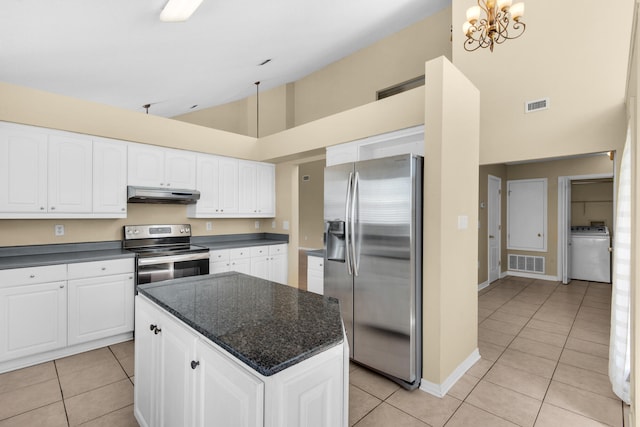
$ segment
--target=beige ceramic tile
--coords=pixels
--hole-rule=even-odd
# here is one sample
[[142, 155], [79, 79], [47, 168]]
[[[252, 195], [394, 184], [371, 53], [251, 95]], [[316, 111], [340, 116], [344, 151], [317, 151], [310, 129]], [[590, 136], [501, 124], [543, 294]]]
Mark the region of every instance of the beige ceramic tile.
[[430, 427], [428, 425], [388, 404], [383, 402], [359, 422], [356, 425], [356, 427], [387, 427], [391, 426], [398, 427]]
[[502, 311], [495, 311], [490, 317], [490, 319], [496, 320], [508, 323], [515, 325], [520, 328], [524, 327], [530, 319], [530, 317], [527, 317]]
[[133, 405], [115, 411], [86, 423], [82, 424], [82, 427], [138, 427], [139, 425], [134, 416], [133, 409]]
[[87, 369], [81, 370], [75, 370], [60, 376], [60, 382], [64, 398], [68, 398], [121, 380], [128, 377], [116, 359], [111, 358], [105, 360], [101, 363]]
[[485, 328], [505, 334], [515, 336], [523, 327], [515, 324], [497, 320], [490, 318], [485, 320], [480, 324], [480, 328]]
[[0, 420], [6, 419], [49, 404], [62, 400], [59, 384], [57, 378], [24, 387], [19, 388], [13, 391], [0, 394]]
[[408, 391], [404, 389], [399, 389], [385, 402], [417, 418], [433, 427], [442, 427], [453, 414], [462, 402], [456, 398], [446, 395], [441, 398], [436, 397], [420, 390]]
[[132, 404], [133, 402], [133, 384], [127, 379], [120, 381], [64, 400], [66, 407], [70, 426], [76, 426]]
[[380, 399], [384, 400], [399, 388], [397, 384], [384, 377], [365, 368], [359, 369], [350, 374], [350, 383]]
[[563, 326], [571, 326], [576, 316], [550, 311], [549, 312], [537, 313], [533, 316], [533, 320], [540, 320], [548, 322], [557, 324]]
[[353, 425], [380, 404], [381, 400], [371, 395], [352, 385], [351, 384], [349, 391], [349, 426]]
[[573, 337], [569, 337], [564, 348], [568, 349], [583, 353], [590, 354], [594, 356], [600, 357], [608, 359], [609, 353], [609, 346], [579, 339]]
[[509, 347], [511, 349], [517, 350], [528, 354], [545, 358], [551, 360], [556, 361], [559, 359], [563, 348], [541, 342], [518, 336], [512, 342]]
[[135, 363], [134, 357], [129, 357], [121, 359], [118, 361], [126, 373], [127, 376], [131, 377], [135, 375]]
[[494, 362], [498, 359], [505, 349], [507, 347], [500, 346], [490, 343], [478, 340], [478, 346], [479, 352], [482, 358], [486, 360]]
[[500, 386], [491, 383], [483, 379], [476, 387], [465, 401], [470, 404], [523, 427], [533, 426], [537, 414], [542, 402], [538, 400]]
[[559, 325], [556, 323], [549, 322], [542, 320], [533, 319], [527, 324], [527, 328], [528, 327], [560, 335], [564, 335], [566, 337], [569, 333], [571, 329], [571, 325]]
[[604, 345], [609, 345], [609, 333], [603, 333], [580, 328], [573, 328], [568, 336], [575, 338], [587, 341], [598, 343]]
[[550, 379], [531, 374], [523, 370], [505, 365], [495, 364], [489, 372], [482, 379], [492, 383], [523, 394], [541, 401], [544, 397], [550, 382]]
[[552, 381], [544, 403], [548, 403], [582, 415], [587, 417], [612, 426], [622, 426], [622, 405], [621, 401], [612, 399], [556, 381]]
[[618, 397], [613, 393], [610, 381], [608, 375], [598, 373], [562, 363], [559, 363], [554, 373], [553, 380], [560, 382], [614, 399]]
[[68, 427], [67, 419], [63, 403], [60, 401], [55, 403], [35, 409], [17, 416], [0, 421], [0, 427], [28, 427], [32, 426], [53, 427]]
[[455, 398], [460, 400], [464, 400], [476, 385], [479, 381], [479, 378], [473, 376], [467, 373], [461, 377], [448, 392], [447, 395]]
[[131, 341], [126, 341], [121, 343], [109, 346], [109, 347], [117, 359], [129, 358], [134, 356], [134, 340], [129, 340]]
[[598, 298], [593, 297], [589, 296], [585, 296], [584, 301], [583, 299], [582, 306], [585, 307], [590, 307], [602, 309], [606, 310], [610, 310], [612, 304], [608, 301], [604, 301]]
[[560, 362], [585, 369], [602, 374], [608, 375], [608, 359], [574, 351], [575, 350], [564, 349], [561, 357]]
[[496, 311], [504, 312], [517, 315], [530, 317], [540, 308], [540, 304], [532, 304], [524, 302], [511, 300]]
[[515, 334], [508, 334], [489, 329], [481, 325], [478, 328], [478, 339], [489, 343], [504, 347], [508, 346], [511, 341], [515, 338]]
[[355, 363], [351, 361], [349, 361], [349, 371], [350, 373], [354, 372], [359, 369], [361, 369], [361, 367]]
[[107, 346], [98, 349], [63, 358], [55, 360], [56, 367], [59, 375], [65, 375], [72, 372], [91, 368], [102, 363], [107, 360], [115, 360], [114, 356]]
[[53, 362], [49, 362], [41, 364], [5, 373], [0, 375], [0, 394], [6, 392], [13, 391], [19, 388], [35, 384], [56, 378], [56, 371]]
[[536, 421], [535, 427], [603, 427], [607, 425], [567, 410], [545, 403], [544, 402]]
[[479, 307], [478, 310], [478, 317], [481, 318], [486, 318], [492, 315], [495, 311], [496, 310], [487, 309]]
[[497, 364], [510, 366], [544, 378], [551, 378], [557, 362], [551, 360], [528, 354], [512, 349], [507, 349], [495, 364]]
[[517, 427], [517, 425], [497, 416], [483, 410], [475, 407], [467, 403], [463, 403], [445, 426], [448, 427]]
[[559, 348], [563, 347], [567, 339], [567, 335], [558, 334], [527, 326], [520, 333], [518, 337], [524, 338], [546, 344], [555, 346]]
[[467, 374], [471, 375], [477, 378], [482, 378], [494, 364], [495, 363], [487, 360], [481, 359], [475, 363], [467, 372]]

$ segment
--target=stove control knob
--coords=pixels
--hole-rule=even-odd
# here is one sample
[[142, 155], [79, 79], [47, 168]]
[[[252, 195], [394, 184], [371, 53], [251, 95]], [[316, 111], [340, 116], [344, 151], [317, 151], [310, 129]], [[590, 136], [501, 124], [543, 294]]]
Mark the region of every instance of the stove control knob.
[[133, 234], [138, 234], [139, 232], [138, 228], [137, 230], [136, 228], [133, 232], [135, 233]]
[[185, 228], [185, 232], [188, 233], [190, 232], [190, 228], [186, 227], [188, 228]]
[[184, 233], [185, 231], [184, 227], [183, 229], [182, 227], [180, 230], [180, 233]]

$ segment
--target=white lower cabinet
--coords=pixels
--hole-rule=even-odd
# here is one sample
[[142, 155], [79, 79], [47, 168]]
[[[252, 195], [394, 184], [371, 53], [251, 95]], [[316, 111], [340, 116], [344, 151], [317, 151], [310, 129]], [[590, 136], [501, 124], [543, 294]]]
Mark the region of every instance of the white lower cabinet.
[[322, 257], [312, 256], [307, 256], [307, 289], [308, 291], [323, 295], [324, 293], [324, 273], [323, 266], [324, 260]]
[[131, 259], [69, 264], [68, 298], [69, 304], [69, 328], [68, 343], [71, 345], [133, 331], [134, 311], [134, 263]]
[[327, 427], [346, 426], [348, 418], [348, 360], [344, 354], [349, 351], [341, 344], [269, 377], [258, 374], [174, 317], [139, 295], [136, 299], [136, 324], [134, 414], [139, 424], [144, 427], [182, 426], [213, 427]]
[[287, 284], [288, 274], [287, 244], [279, 244], [275, 245], [269, 245], [249, 247], [215, 250], [210, 250], [210, 274], [234, 271], [250, 275], [283, 284]]

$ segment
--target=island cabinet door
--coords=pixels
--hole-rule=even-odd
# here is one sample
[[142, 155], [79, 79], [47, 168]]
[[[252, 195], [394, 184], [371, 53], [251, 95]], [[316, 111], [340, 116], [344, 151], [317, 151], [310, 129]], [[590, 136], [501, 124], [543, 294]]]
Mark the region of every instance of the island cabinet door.
[[243, 427], [263, 427], [264, 401], [264, 385], [262, 381], [239, 366], [237, 361], [233, 361], [216, 349], [204, 342], [199, 342], [197, 348], [198, 359], [194, 364], [197, 372], [196, 409], [196, 427], [232, 426]]

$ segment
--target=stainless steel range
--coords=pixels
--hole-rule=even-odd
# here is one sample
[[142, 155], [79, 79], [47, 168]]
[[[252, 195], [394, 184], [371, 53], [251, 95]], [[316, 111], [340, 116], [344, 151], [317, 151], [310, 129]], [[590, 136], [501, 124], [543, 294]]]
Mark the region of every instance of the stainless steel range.
[[167, 280], [175, 278], [209, 274], [209, 248], [191, 245], [191, 228], [189, 224], [180, 224], [176, 225], [129, 225], [123, 227], [123, 248], [136, 253], [136, 265], [137, 277], [136, 284], [142, 284]]

